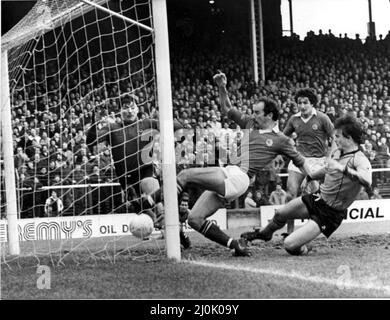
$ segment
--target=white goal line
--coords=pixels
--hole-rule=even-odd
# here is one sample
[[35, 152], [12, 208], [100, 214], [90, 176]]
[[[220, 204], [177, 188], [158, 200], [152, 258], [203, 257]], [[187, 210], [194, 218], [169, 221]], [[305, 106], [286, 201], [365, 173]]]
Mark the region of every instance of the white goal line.
[[341, 290], [352, 290], [356, 289], [365, 290], [372, 290], [384, 292], [385, 296], [390, 296], [390, 286], [385, 285], [381, 286], [374, 283], [361, 281], [357, 282], [351, 280], [347, 281], [340, 279], [334, 279], [317, 276], [306, 275], [304, 274], [282, 270], [274, 269], [267, 269], [247, 267], [230, 265], [228, 264], [203, 261], [185, 260], [184, 263], [198, 265], [206, 267], [223, 269], [233, 271], [248, 272], [261, 274], [278, 277], [283, 277], [317, 284], [321, 284], [331, 286], [335, 286]]

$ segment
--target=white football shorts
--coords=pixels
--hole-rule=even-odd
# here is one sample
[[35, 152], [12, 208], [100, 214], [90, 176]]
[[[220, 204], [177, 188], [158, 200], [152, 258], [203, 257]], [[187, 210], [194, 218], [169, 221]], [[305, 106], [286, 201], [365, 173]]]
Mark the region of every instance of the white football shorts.
[[246, 192], [249, 186], [250, 180], [247, 174], [242, 171], [239, 167], [234, 165], [229, 165], [231, 166], [221, 167], [226, 177], [225, 182], [225, 198], [228, 202], [232, 201], [236, 199]]

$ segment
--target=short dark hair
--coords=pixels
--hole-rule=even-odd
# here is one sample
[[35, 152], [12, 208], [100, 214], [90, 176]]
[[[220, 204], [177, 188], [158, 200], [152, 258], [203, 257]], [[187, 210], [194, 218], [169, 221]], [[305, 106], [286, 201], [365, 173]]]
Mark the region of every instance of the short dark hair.
[[188, 202], [189, 200], [189, 194], [185, 192], [182, 194], [179, 204], [180, 203], [183, 201]]
[[121, 101], [122, 105], [125, 104], [130, 104], [132, 102], [137, 102], [138, 99], [136, 95], [132, 94], [125, 94], [125, 95], [121, 97]]
[[361, 124], [357, 119], [357, 118], [349, 114], [344, 116], [343, 116], [335, 120], [335, 129], [340, 129], [342, 133], [343, 136], [347, 138], [351, 137], [354, 142], [358, 144], [362, 144], [363, 142], [364, 130]]
[[298, 104], [298, 98], [301, 97], [307, 97], [312, 105], [316, 106], [318, 102], [318, 99], [315, 91], [313, 90], [315, 89], [307, 88], [302, 88], [297, 91], [295, 95], [295, 100]]
[[264, 114], [265, 116], [271, 113], [272, 113], [272, 119], [273, 121], [277, 121], [279, 118], [279, 109], [277, 103], [277, 102], [270, 98], [266, 97], [260, 97], [259, 102], [263, 102], [264, 104]]

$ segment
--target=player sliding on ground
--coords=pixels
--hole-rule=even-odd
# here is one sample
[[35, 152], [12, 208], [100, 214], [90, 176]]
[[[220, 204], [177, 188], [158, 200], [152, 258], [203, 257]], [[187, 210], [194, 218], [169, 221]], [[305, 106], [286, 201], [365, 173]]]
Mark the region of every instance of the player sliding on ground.
[[[274, 129], [280, 113], [276, 104], [272, 99], [260, 98], [254, 116], [244, 115], [231, 105], [226, 89], [227, 79], [224, 73], [219, 73], [214, 76], [214, 80], [219, 89], [221, 109], [223, 113], [236, 122], [241, 128], [245, 128], [243, 141], [241, 147], [241, 156], [237, 159], [240, 165], [230, 165], [223, 167], [189, 168], [180, 172], [177, 177], [178, 193], [181, 194], [188, 184], [195, 184], [206, 190], [195, 203], [188, 217], [188, 223], [192, 228], [211, 240], [234, 250], [236, 256], [247, 256], [251, 254], [244, 239], [233, 239], [226, 234], [214, 223], [205, 219], [211, 216], [221, 207], [225, 207], [225, 203], [236, 199], [246, 192], [249, 186], [250, 180], [256, 173], [267, 165], [280, 153], [292, 159], [297, 167], [302, 167], [306, 170], [305, 160], [293, 147], [289, 142], [289, 138]], [[161, 200], [161, 189], [148, 198], [150, 205]]]
[[262, 230], [257, 232], [256, 239], [267, 241], [271, 240], [274, 232], [284, 226], [288, 219], [310, 219], [307, 223], [285, 238], [284, 245], [287, 252], [293, 255], [305, 254], [311, 249], [307, 244], [322, 233], [328, 237], [338, 228], [347, 214], [347, 209], [355, 199], [363, 187], [370, 187], [372, 180], [372, 171], [370, 162], [358, 146], [362, 143], [363, 130], [356, 118], [346, 116], [335, 120], [335, 141], [337, 148], [331, 158], [327, 159], [324, 167], [317, 171], [310, 174], [310, 179], [325, 179], [320, 188], [319, 193], [309, 194], [295, 199], [279, 209], [275, 210], [275, 214], [271, 222]]

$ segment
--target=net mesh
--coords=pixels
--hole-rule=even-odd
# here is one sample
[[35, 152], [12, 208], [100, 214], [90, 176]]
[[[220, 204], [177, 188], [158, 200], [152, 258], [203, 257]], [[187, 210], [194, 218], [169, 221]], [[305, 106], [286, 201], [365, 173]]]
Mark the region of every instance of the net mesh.
[[[122, 250], [141, 241], [128, 240], [130, 215], [143, 209], [137, 201], [142, 193], [158, 188], [157, 152], [152, 149], [157, 140], [158, 110], [156, 103], [153, 34], [135, 24], [77, 0], [40, 0], [24, 18], [2, 38], [2, 44], [8, 51], [10, 93], [19, 215], [19, 238], [23, 241], [34, 240], [25, 245], [36, 255], [40, 253], [68, 252], [83, 247], [106, 251], [108, 247], [116, 247], [119, 233]], [[152, 26], [150, 1], [145, 0], [126, 1], [93, 1], [104, 7], [147, 26]], [[4, 219], [6, 212], [3, 173], [1, 187], [1, 211]], [[140, 180], [147, 176], [153, 180], [143, 186]], [[89, 242], [98, 234], [106, 239]], [[147, 212], [156, 220], [156, 212]], [[5, 228], [3, 219], [1, 228]], [[133, 112], [137, 118], [132, 119]]]

